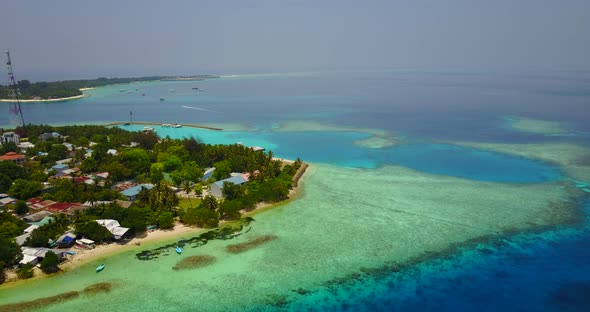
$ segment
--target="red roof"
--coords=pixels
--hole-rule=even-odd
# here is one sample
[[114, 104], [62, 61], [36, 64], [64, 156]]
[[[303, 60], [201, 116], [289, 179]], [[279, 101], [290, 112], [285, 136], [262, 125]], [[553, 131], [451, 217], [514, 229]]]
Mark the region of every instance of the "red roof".
[[25, 158], [25, 155], [18, 154], [14, 152], [9, 152], [2, 156], [0, 156], [0, 160], [14, 160], [21, 159]]
[[69, 203], [56, 203], [47, 207], [48, 210], [63, 212], [69, 209], [73, 204]]
[[40, 197], [36, 197], [34, 198], [29, 199], [28, 198], [27, 203], [31, 204], [35, 204], [41, 201], [41, 198]]

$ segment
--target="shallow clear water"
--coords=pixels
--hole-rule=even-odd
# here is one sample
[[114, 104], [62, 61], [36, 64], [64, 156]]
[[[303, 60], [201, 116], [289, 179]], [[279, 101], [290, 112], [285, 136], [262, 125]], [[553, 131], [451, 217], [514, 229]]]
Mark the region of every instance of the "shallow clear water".
[[[561, 74], [529, 76], [501, 74], [450, 75], [442, 73], [317, 73], [300, 76], [261, 76], [220, 79], [197, 82], [166, 82], [111, 86], [90, 91], [91, 97], [75, 102], [27, 104], [23, 109], [28, 121], [38, 123], [127, 121], [132, 110], [134, 121], [205, 124], [222, 123], [241, 130], [219, 132], [185, 127], [176, 129], [155, 127], [159, 134], [174, 137], [195, 136], [208, 143], [231, 144], [238, 142], [272, 149], [277, 157], [300, 158], [313, 164], [303, 183], [302, 195], [297, 200], [256, 216], [250, 232], [231, 241], [213, 241], [202, 247], [185, 249], [182, 257], [172, 253], [152, 261], [138, 261], [133, 254], [148, 246], [95, 262], [57, 277], [13, 288], [0, 288], [0, 303], [24, 301], [76, 290], [101, 281], [114, 282], [115, 288], [110, 294], [86, 295], [65, 303], [46, 306], [45, 311], [82, 310], [176, 311], [211, 310], [332, 310], [491, 310], [577, 311], [589, 304], [576, 294], [588, 289], [590, 259], [584, 248], [590, 243], [587, 217], [575, 225], [547, 226], [569, 220], [571, 211], [585, 203], [581, 190], [571, 203], [572, 189], [590, 181], [571, 182], [556, 164], [454, 145], [455, 141], [522, 143], [566, 141], [584, 144], [588, 142], [588, 78]], [[506, 116], [520, 116], [560, 121], [570, 132], [567, 137], [517, 131], [506, 126]], [[214, 255], [216, 262], [205, 268], [178, 272], [170, 270], [180, 258], [193, 255]], [[276, 235], [277, 239], [242, 254], [227, 253], [225, 246], [264, 235]], [[393, 146], [364, 146], [362, 142], [375, 136], [399, 143]], [[311, 127], [285, 127], [292, 121], [313, 121], [333, 128]], [[545, 229], [535, 234], [514, 234], [532, 227]], [[93, 268], [104, 261], [108, 267], [98, 275]], [[563, 203], [557, 209], [546, 203]], [[203, 89], [200, 93], [192, 90], [193, 85]], [[127, 126], [138, 130], [144, 126]]]

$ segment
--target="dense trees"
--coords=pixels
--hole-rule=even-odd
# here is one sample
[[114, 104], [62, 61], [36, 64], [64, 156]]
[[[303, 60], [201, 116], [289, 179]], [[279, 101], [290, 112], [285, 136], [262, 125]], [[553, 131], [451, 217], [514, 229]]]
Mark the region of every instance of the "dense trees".
[[96, 222], [92, 220], [87, 222], [83, 223], [77, 223], [75, 229], [77, 234], [90, 239], [98, 243], [110, 240], [112, 237], [112, 233], [107, 230], [107, 229]]
[[23, 230], [29, 226], [25, 222], [17, 218], [11, 214], [7, 212], [0, 212], [0, 238], [5, 238], [10, 239], [22, 234]]
[[22, 200], [18, 200], [15, 205], [14, 212], [19, 215], [25, 215], [29, 210], [28, 206], [25, 201]]
[[18, 179], [13, 182], [12, 186], [8, 189], [8, 194], [18, 199], [26, 200], [38, 194], [42, 188], [42, 183], [35, 181], [29, 181], [22, 179]]
[[49, 274], [59, 271], [59, 266], [58, 268], [59, 260], [59, 259], [57, 255], [51, 251], [47, 251], [43, 259], [40, 263], [40, 267], [43, 272]]
[[67, 231], [70, 221], [68, 217], [62, 214], [54, 215], [54, 219], [48, 223], [32, 231], [31, 235], [29, 236], [25, 242], [25, 246], [40, 247], [49, 247], [49, 239], [54, 240]]
[[22, 259], [22, 255], [19, 247], [14, 240], [10, 238], [0, 237], [0, 261], [6, 266], [11, 266], [16, 264]]
[[17, 152], [17, 144], [13, 142], [6, 142], [1, 145], [0, 146], [0, 155], [7, 154], [5, 153], [12, 152]]
[[[32, 83], [27, 80], [18, 81], [18, 87], [21, 95], [20, 99], [30, 99], [36, 97], [44, 99], [68, 97], [72, 96], [81, 95], [82, 93], [79, 89], [87, 87], [95, 87], [121, 83], [128, 83], [136, 81], [149, 81], [160, 80], [166, 77], [156, 76], [150, 77], [126, 78], [101, 78], [90, 80], [77, 80], [46, 82], [38, 82]], [[0, 85], [0, 98], [10, 98], [10, 91], [8, 87]]]

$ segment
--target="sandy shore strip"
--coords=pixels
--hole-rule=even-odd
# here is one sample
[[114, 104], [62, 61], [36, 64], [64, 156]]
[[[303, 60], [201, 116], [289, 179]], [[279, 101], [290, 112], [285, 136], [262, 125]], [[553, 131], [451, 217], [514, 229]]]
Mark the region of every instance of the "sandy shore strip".
[[[23, 99], [19, 100], [17, 101], [22, 103], [41, 102], [58, 102], [62, 101], [73, 100], [83, 98], [87, 96], [88, 95], [81, 95], [69, 97], [60, 98], [48, 99]], [[13, 102], [18, 102], [14, 99], [0, 99], [0, 102], [8, 102], [12, 103]]]
[[173, 229], [169, 230], [158, 230], [151, 232], [146, 232], [146, 236], [136, 237], [124, 244], [113, 243], [98, 245], [92, 249], [71, 249], [77, 253], [72, 256], [68, 256], [68, 259], [60, 264], [60, 268], [64, 271], [70, 270], [92, 261], [136, 248], [140, 248], [144, 243], [151, 243], [168, 240], [190, 233], [194, 234], [206, 229], [186, 226], [181, 223], [177, 223]]

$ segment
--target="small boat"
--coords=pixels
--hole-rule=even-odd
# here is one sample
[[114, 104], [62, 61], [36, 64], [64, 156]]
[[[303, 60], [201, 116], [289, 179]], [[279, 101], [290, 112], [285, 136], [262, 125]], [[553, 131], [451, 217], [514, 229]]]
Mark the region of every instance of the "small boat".
[[164, 98], [160, 98], [160, 101], [164, 101], [165, 99]]
[[180, 124], [176, 124], [172, 125], [172, 128], [180, 128], [183, 126]]
[[131, 123], [127, 122], [122, 125], [127, 126], [131, 125]]
[[177, 246], [176, 247], [175, 249], [178, 254], [181, 254], [182, 252], [182, 251], [181, 247]]
[[160, 126], [164, 127], [170, 127], [173, 125], [166, 123], [165, 123]]
[[145, 93], [142, 93], [141, 96], [145, 96]]
[[143, 132], [153, 132], [154, 130], [155, 129], [151, 127], [147, 127], [147, 126], [143, 128]]
[[67, 249], [66, 254], [73, 255], [77, 254], [76, 253], [76, 252], [68, 250]]
[[199, 88], [198, 87], [194, 87], [191, 89], [195, 90], [199, 90]]
[[241, 233], [238, 231], [234, 232], [231, 236], [233, 237], [236, 237], [240, 235]]
[[100, 264], [96, 269], [96, 271], [97, 273], [101, 271], [105, 268], [105, 264]]

